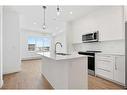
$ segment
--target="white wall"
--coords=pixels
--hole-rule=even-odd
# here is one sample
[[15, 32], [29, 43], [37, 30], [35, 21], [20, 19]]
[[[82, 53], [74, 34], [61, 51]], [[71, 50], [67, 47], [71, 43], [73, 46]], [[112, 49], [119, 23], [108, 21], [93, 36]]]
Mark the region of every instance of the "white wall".
[[[66, 32], [64, 32], [66, 31], [62, 32], [58, 34], [53, 37], [53, 46], [55, 49], [55, 44], [56, 42], [60, 42], [62, 44], [62, 48], [59, 44], [56, 46], [56, 52], [61, 53], [67, 53], [67, 48], [66, 44], [67, 46], [66, 39]], [[53, 51], [55, 52], [54, 48]]]
[[6, 74], [20, 71], [21, 69], [20, 53], [20, 38], [19, 23], [19, 15], [15, 12], [8, 9], [8, 7], [3, 7], [3, 73]]
[[20, 31], [21, 36], [20, 34], [20, 40], [21, 44], [20, 49], [21, 47], [21, 59], [24, 60], [33, 59], [40, 58], [40, 55], [37, 55], [36, 52], [32, 51], [28, 51], [28, 37], [32, 37], [30, 36], [35, 37], [51, 36], [48, 34], [44, 34], [40, 32], [36, 31], [22, 29]]
[[68, 26], [70, 25], [67, 23], [63, 23], [62, 28], [59, 30], [53, 31], [53, 34], [55, 33], [55, 35], [53, 35], [53, 39], [52, 44], [52, 52], [55, 52], [55, 46], [56, 42], [60, 42], [62, 45], [62, 47], [58, 44], [56, 47], [57, 52], [62, 53], [67, 53], [67, 49], [68, 41], [67, 36], [67, 32], [69, 28]]
[[99, 39], [100, 41], [113, 40], [124, 39], [124, 34], [125, 34], [123, 30], [124, 23], [123, 22], [123, 7], [107, 6], [108, 7], [103, 7], [99, 9], [89, 13], [87, 16], [85, 16], [82, 18], [75, 21], [73, 21], [72, 28], [73, 34], [72, 32], [73, 36], [73, 43], [81, 43], [82, 41], [82, 34], [83, 34], [96, 31], [99, 30]]
[[0, 6], [0, 89], [2, 86], [3, 82], [3, 78], [2, 75], [3, 77], [2, 70], [2, 6]]
[[125, 20], [127, 23], [127, 6], [124, 6], [124, 10]]
[[66, 41], [67, 45], [66, 48], [67, 46], [67, 51], [68, 53], [72, 53], [73, 52], [73, 48], [72, 41], [73, 43], [73, 39], [72, 35], [73, 37], [72, 30], [72, 22], [67, 22], [66, 27]]

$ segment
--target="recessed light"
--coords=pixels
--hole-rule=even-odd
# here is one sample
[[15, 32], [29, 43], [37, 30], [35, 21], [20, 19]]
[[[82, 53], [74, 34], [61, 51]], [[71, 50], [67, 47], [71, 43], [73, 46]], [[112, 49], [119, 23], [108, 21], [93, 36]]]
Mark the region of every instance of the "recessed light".
[[58, 27], [56, 27], [56, 30], [58, 30]]
[[34, 23], [34, 25], [38, 23], [34, 22], [33, 25]]
[[72, 14], [74, 12], [71, 11], [68, 13]]

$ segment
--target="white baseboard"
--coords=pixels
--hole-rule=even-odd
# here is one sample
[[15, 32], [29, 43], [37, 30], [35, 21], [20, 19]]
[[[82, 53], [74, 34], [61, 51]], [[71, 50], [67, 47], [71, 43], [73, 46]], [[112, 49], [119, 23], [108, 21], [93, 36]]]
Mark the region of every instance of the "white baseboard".
[[30, 57], [28, 58], [23, 58], [21, 59], [22, 61], [35, 59], [41, 59], [41, 57]]
[[3, 80], [0, 80], [0, 88], [2, 88], [3, 84]]
[[8, 71], [4, 71], [3, 73], [4, 75], [13, 73], [20, 72], [21, 71], [21, 67], [13, 69], [12, 69]]

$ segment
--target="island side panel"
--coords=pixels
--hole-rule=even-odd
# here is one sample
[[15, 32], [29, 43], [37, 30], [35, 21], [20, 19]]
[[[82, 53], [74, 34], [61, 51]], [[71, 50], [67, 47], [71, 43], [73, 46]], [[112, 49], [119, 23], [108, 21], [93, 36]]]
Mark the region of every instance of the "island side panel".
[[59, 61], [45, 57], [42, 57], [42, 73], [46, 79], [47, 79], [54, 89], [68, 89], [68, 64], [66, 60], [61, 60]]
[[70, 60], [69, 61], [69, 78], [68, 76], [69, 80], [68, 78], [69, 84], [68, 82], [69, 88], [70, 89], [88, 89], [88, 68], [87, 64], [88, 66], [87, 57], [80, 57], [82, 58], [77, 58]]

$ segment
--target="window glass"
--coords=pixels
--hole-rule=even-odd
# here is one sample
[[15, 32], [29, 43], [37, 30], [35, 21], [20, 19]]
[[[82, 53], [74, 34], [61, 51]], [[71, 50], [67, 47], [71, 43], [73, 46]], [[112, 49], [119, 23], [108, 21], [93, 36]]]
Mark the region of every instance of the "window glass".
[[36, 43], [35, 38], [36, 37], [28, 37], [28, 44], [35, 44]]
[[45, 52], [49, 52], [50, 48], [51, 41], [50, 37], [28, 37], [28, 51], [32, 51]]
[[45, 48], [46, 47], [50, 47], [50, 42], [51, 44], [50, 40], [51, 42], [50, 38], [46, 37], [44, 39], [43, 37], [44, 43]]
[[37, 39], [36, 37], [36, 46], [39, 47], [43, 47], [43, 42], [44, 44], [43, 38], [38, 37]]

